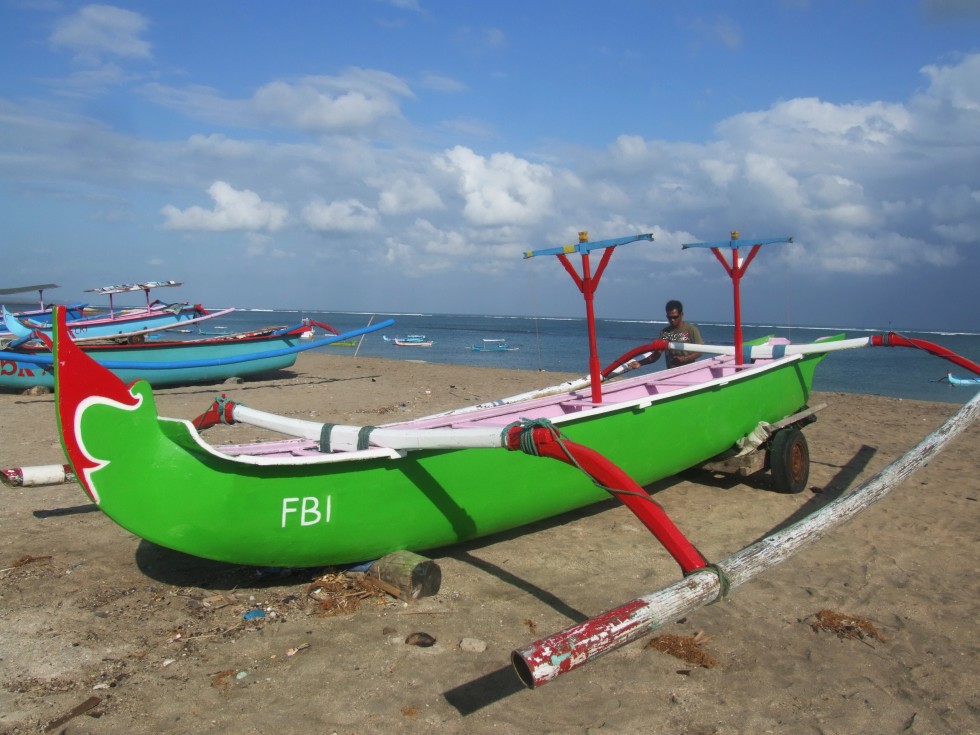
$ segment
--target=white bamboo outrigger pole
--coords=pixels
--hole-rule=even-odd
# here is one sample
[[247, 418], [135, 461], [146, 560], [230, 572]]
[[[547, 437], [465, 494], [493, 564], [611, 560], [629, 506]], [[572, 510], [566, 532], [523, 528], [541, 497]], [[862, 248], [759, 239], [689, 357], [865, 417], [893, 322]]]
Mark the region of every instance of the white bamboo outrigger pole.
[[682, 580], [651, 594], [633, 600], [620, 607], [514, 651], [511, 657], [517, 676], [529, 688], [538, 687], [604, 654], [652, 632], [658, 628], [723, 596], [722, 579], [727, 585], [727, 592], [782, 562], [882, 498], [930, 460], [954, 438], [971, 425], [980, 413], [980, 391], [976, 396], [945, 423], [926, 437], [918, 445], [849, 494], [836, 500], [800, 521], [737, 552], [717, 564], [718, 572], [707, 569], [694, 572]]

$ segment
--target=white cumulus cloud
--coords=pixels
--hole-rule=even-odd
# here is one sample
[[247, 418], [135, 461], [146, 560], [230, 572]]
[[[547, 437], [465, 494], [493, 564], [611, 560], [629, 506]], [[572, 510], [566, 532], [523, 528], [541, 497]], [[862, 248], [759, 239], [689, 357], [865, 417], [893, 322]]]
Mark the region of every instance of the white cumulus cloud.
[[378, 212], [355, 199], [347, 199], [328, 203], [320, 202], [312, 203], [303, 208], [302, 215], [303, 220], [311, 229], [319, 231], [363, 232], [374, 230], [378, 228], [380, 224]]
[[551, 214], [553, 204], [552, 171], [546, 166], [531, 163], [508, 153], [497, 153], [485, 158], [462, 146], [457, 146], [436, 158], [435, 165], [455, 177], [458, 189], [465, 201], [463, 213], [468, 221], [481, 225], [531, 224]]
[[259, 195], [249, 190], [236, 190], [225, 181], [215, 181], [207, 191], [214, 201], [214, 208], [209, 210], [195, 205], [183, 211], [172, 205], [167, 205], [161, 210], [166, 218], [165, 228], [181, 230], [228, 231], [237, 230], [264, 230], [275, 231], [283, 227], [287, 220], [288, 212], [287, 208], [281, 205], [263, 201]]
[[78, 60], [96, 64], [105, 55], [128, 58], [147, 59], [151, 57], [151, 45], [140, 36], [147, 29], [149, 24], [146, 18], [138, 13], [109, 5], [91, 4], [83, 7], [75, 13], [60, 20], [56, 25], [49, 39], [54, 46], [67, 49], [75, 53]]
[[276, 81], [265, 85], [255, 92], [250, 105], [260, 117], [273, 123], [314, 133], [324, 133], [369, 127], [386, 118], [397, 118], [401, 116], [398, 98], [413, 96], [410, 87], [391, 73], [362, 69], [352, 69], [339, 76], [308, 76], [294, 82]]

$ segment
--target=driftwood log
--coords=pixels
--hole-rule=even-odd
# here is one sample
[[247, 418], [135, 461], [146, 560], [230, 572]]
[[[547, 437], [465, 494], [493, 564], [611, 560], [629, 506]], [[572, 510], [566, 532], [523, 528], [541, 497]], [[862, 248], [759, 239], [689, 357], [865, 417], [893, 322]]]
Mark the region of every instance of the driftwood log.
[[441, 570], [436, 562], [409, 551], [395, 551], [374, 562], [369, 568], [367, 573], [378, 578], [397, 590], [399, 598], [409, 601], [436, 594], [441, 586]]
[[538, 687], [604, 654], [652, 632], [663, 625], [718, 599], [729, 591], [782, 562], [882, 498], [930, 460], [951, 440], [972, 424], [980, 413], [980, 391], [976, 396], [945, 423], [912, 449], [849, 494], [838, 499], [800, 521], [733, 554], [717, 564], [717, 571], [710, 569], [696, 571], [676, 583], [514, 651], [511, 660], [518, 677], [529, 688]]

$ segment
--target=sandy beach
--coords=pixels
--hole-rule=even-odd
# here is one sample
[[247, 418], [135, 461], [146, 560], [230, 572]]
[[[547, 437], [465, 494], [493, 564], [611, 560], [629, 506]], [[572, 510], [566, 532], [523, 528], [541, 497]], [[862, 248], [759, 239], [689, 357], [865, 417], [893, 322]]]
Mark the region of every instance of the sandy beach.
[[[707, 667], [656, 650], [650, 635], [534, 691], [523, 688], [509, 665], [511, 651], [679, 579], [678, 567], [628, 510], [613, 500], [507, 534], [427, 553], [443, 572], [439, 594], [409, 603], [383, 595], [365, 597], [349, 612], [331, 615], [307, 591], [324, 570], [261, 570], [200, 560], [151, 545], [121, 529], [91, 505], [76, 483], [0, 490], [0, 733], [341, 733], [624, 733], [716, 735], [751, 733], [980, 733], [980, 589], [976, 569], [980, 488], [980, 426], [973, 425], [927, 466], [853, 521], [732, 594], [656, 632], [697, 638]], [[773, 493], [762, 483], [692, 471], [647, 488], [709, 559], [720, 559], [858, 485], [911, 448], [959, 409], [949, 404], [819, 392], [811, 402], [828, 404], [806, 430], [812, 459], [809, 488], [796, 496]], [[193, 419], [221, 392], [250, 406], [320, 421], [375, 425], [523, 392], [572, 376], [304, 353], [292, 370], [240, 384], [162, 389], [156, 392], [161, 414]], [[63, 463], [51, 395], [0, 394], [0, 466], [17, 467]], [[815, 625], [821, 610], [867, 624], [862, 636], [846, 637]], [[217, 427], [206, 436], [215, 443], [255, 438], [248, 427]], [[426, 633], [437, 641], [428, 648], [404, 642], [412, 633]], [[242, 613], [258, 606], [266, 617], [245, 621]]]

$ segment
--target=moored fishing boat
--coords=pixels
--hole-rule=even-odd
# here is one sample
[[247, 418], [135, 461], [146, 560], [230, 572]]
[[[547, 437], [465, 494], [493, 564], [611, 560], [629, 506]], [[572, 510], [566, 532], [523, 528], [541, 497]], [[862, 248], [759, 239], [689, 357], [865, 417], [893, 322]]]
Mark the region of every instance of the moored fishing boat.
[[954, 386], [968, 387], [975, 386], [980, 387], [980, 377], [966, 378], [955, 376], [951, 373], [948, 373], [946, 378], [949, 383]]
[[432, 347], [433, 341], [425, 337], [425, 335], [414, 334], [410, 334], [403, 337], [394, 337], [390, 338], [386, 336], [382, 337], [385, 341], [390, 342], [397, 346], [414, 347]]
[[483, 339], [482, 344], [475, 344], [470, 348], [474, 351], [487, 352], [512, 351], [517, 351], [520, 347], [510, 345], [505, 339]]
[[[160, 301], [150, 301], [150, 291], [156, 288], [181, 286], [179, 281], [151, 281], [135, 284], [127, 284], [89, 289], [88, 291], [108, 296], [110, 301], [107, 313], [73, 315], [69, 322], [71, 333], [75, 338], [97, 338], [126, 336], [152, 329], [162, 329], [179, 325], [184, 326], [201, 322], [232, 313], [234, 308], [209, 311], [199, 304], [191, 306], [187, 302], [166, 304]], [[49, 316], [42, 315], [42, 319], [19, 318], [3, 309], [6, 332], [0, 333], [0, 337], [19, 339], [37, 330], [45, 331], [50, 335], [53, 327]], [[129, 308], [117, 310], [113, 301], [114, 294], [143, 291], [146, 297], [146, 308]]]
[[[805, 408], [819, 354], [764, 358], [743, 366], [741, 353], [707, 359], [681, 369], [627, 379], [611, 384], [604, 400], [597, 368], [587, 383], [554, 390], [554, 394], [486, 405], [378, 428], [347, 427], [283, 421], [243, 409], [214, 408], [222, 418], [240, 421], [256, 418], [294, 436], [281, 441], [230, 447], [211, 447], [199, 432], [206, 424], [157, 417], [149, 387], [139, 382], [128, 388], [92, 363], [66, 336], [63, 324], [56, 339], [58, 408], [66, 450], [90, 496], [117, 522], [146, 539], [199, 556], [241, 563], [300, 566], [365, 560], [395, 550], [433, 548], [518, 526], [601, 500], [606, 492], [579, 470], [557, 467], [525, 454], [507, 451], [515, 421], [545, 421], [618, 466], [637, 483], [647, 484], [725, 452], [764, 422], [775, 423]], [[138, 494], [126, 478], [139, 471], [140, 456], [124, 450], [133, 436], [160, 460], [154, 481], [144, 481]], [[174, 494], [208, 486], [209, 493], [196, 493], [194, 518], [178, 512]], [[801, 452], [802, 433], [795, 431], [785, 455]], [[231, 502], [240, 508], [233, 520], [216, 511]], [[580, 252], [634, 240], [630, 239], [587, 244]], [[670, 452], [651, 452], [648, 448], [671, 445]], [[671, 437], [688, 437], [679, 447]], [[622, 369], [611, 365], [608, 376]]]
[[[36, 291], [38, 296], [39, 307], [14, 312], [17, 317], [27, 318], [39, 323], [51, 324], [52, 309], [51, 305], [44, 305], [44, 291], [57, 288], [58, 284], [38, 284], [0, 289], [0, 297]], [[65, 306], [66, 314], [69, 321], [84, 317], [87, 304], [80, 302]], [[0, 336], [2, 336], [2, 330], [0, 330]]]
[[[583, 472], [505, 449], [507, 429], [518, 419], [547, 420], [574, 440], [609, 458], [642, 485], [672, 474], [727, 450], [762, 421], [775, 422], [805, 407], [818, 355], [761, 360], [750, 369], [739, 370], [731, 356], [704, 360], [686, 368], [623, 380], [610, 386], [604, 404], [595, 405], [588, 390], [576, 389], [532, 400], [383, 426], [373, 430], [270, 419], [238, 407], [226, 418], [272, 424], [300, 437], [241, 446], [210, 446], [191, 422], [158, 416], [150, 387], [141, 381], [127, 388], [60, 333], [56, 339], [58, 408], [63, 439], [76, 473], [94, 501], [121, 526], [155, 543], [206, 558], [258, 565], [307, 566], [374, 559], [392, 550], [433, 548], [508, 529], [599, 501], [608, 496]], [[156, 471], [133, 486], [131, 479], [142, 472], [143, 451], [154, 455]], [[189, 515], [181, 497], [192, 493], [196, 512]], [[656, 446], [671, 446], [670, 452], [650, 452]], [[676, 435], [697, 438], [677, 445]], [[214, 409], [224, 415], [227, 404]]]
[[[295, 364], [299, 352], [353, 337], [366, 331], [361, 329], [339, 335], [333, 327], [310, 319], [305, 319], [291, 327], [272, 327], [260, 330], [194, 339], [117, 344], [85, 344], [81, 349], [123, 382], [144, 380], [157, 387], [195, 383], [218, 382], [234, 377], [254, 376], [290, 367]], [[52, 365], [54, 358], [48, 347], [34, 344], [0, 350], [0, 389], [19, 390], [37, 386], [54, 388], [55, 383]], [[337, 337], [315, 340], [312, 333], [316, 326]]]

